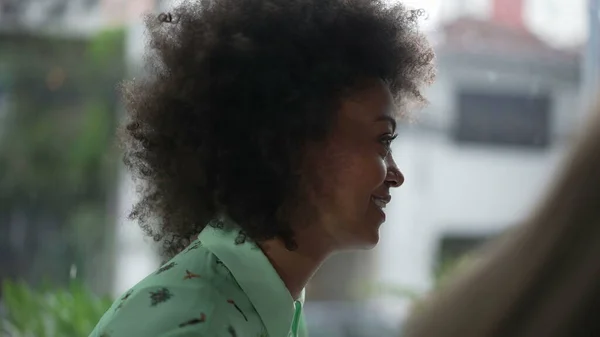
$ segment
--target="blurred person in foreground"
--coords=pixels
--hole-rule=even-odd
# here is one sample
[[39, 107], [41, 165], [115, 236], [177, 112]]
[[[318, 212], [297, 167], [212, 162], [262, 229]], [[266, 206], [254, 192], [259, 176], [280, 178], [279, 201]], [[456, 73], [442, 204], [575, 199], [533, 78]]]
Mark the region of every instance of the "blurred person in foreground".
[[600, 109], [596, 109], [589, 123], [589, 127], [576, 144], [550, 191], [537, 210], [521, 225], [483, 249], [466, 271], [460, 274], [438, 292], [417, 307], [402, 336], [407, 337], [577, 337], [600, 336], [600, 321], [597, 316], [600, 311]]
[[[147, 19], [149, 34], [148, 75], [124, 86], [129, 121], [124, 126], [125, 162], [137, 180], [142, 195], [131, 215], [151, 237], [164, 243], [164, 252], [171, 260], [117, 299], [92, 333], [92, 337], [259, 336], [283, 337], [305, 335], [302, 314], [303, 289], [322, 262], [337, 251], [372, 248], [379, 241], [379, 228], [385, 219], [384, 207], [390, 202], [390, 189], [401, 186], [405, 179], [392, 158], [391, 143], [396, 136], [396, 120], [411, 104], [425, 102], [420, 89], [434, 80], [433, 52], [416, 25], [420, 13], [378, 0], [215, 0], [184, 2], [171, 13]], [[198, 239], [184, 248], [186, 238], [198, 235]]]

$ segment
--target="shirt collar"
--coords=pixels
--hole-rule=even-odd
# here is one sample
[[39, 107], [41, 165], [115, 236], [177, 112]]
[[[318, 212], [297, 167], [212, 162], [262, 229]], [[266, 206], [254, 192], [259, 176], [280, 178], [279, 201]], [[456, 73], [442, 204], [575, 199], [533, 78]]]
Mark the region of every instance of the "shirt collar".
[[[254, 242], [247, 240], [243, 243], [236, 242], [240, 231], [238, 227], [229, 222], [225, 222], [223, 228], [216, 228], [209, 225], [200, 233], [199, 238], [205, 248], [209, 250], [224, 263], [249, 299], [258, 313], [270, 336], [288, 336], [295, 312], [294, 301], [287, 288], [263, 252]], [[298, 301], [303, 304], [304, 298], [304, 289]]]

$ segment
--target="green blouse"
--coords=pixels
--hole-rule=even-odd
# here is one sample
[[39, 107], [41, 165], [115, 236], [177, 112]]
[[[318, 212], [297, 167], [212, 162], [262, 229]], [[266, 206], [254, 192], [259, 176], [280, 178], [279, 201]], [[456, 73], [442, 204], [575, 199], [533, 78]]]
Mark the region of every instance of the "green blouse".
[[227, 230], [207, 226], [190, 246], [143, 280], [120, 297], [105, 314], [89, 337], [299, 337], [307, 336], [302, 316], [303, 294], [299, 300], [293, 299], [282, 281], [260, 248], [250, 241], [238, 243], [239, 230]]

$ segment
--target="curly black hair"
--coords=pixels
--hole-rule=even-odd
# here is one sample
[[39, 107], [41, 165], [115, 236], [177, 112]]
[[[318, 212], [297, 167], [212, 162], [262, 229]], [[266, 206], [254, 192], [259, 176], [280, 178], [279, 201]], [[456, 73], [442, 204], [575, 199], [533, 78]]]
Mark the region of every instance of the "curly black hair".
[[281, 238], [291, 250], [295, 245], [290, 220], [291, 210], [299, 204], [302, 155], [307, 142], [321, 140], [327, 135], [339, 103], [343, 97], [371, 79], [381, 79], [387, 83], [399, 103], [425, 101], [419, 89], [434, 79], [433, 51], [418, 29], [419, 11], [408, 10], [400, 4], [391, 6], [379, 0], [200, 0], [179, 5], [172, 13], [146, 17], [149, 34], [149, 47], [146, 59], [148, 76], [126, 83], [123, 87], [128, 115], [122, 134], [125, 147], [124, 161], [137, 181], [140, 198], [129, 217], [138, 221], [147, 234], [162, 242], [165, 255], [172, 255], [181, 249], [181, 242], [199, 232], [213, 219], [226, 215], [238, 223], [247, 237], [256, 241]]

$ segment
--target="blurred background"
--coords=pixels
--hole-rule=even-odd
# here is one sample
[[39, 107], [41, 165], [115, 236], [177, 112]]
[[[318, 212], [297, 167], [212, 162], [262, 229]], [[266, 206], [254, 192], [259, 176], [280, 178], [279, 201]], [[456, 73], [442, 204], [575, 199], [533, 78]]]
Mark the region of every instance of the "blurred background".
[[[372, 251], [338, 255], [328, 262], [307, 288], [306, 314], [311, 337], [400, 336], [403, 319], [424, 293], [436, 287], [450, 273], [469, 261], [469, 252], [522, 220], [549, 184], [596, 93], [599, 61], [598, 0], [411, 0], [402, 3], [427, 11], [422, 23], [438, 54], [438, 80], [427, 92], [431, 104], [401, 125], [394, 151], [407, 183], [396, 191], [379, 247]], [[123, 113], [116, 89], [121, 80], [142, 75], [144, 33], [141, 18], [143, 13], [169, 10], [176, 1], [144, 0], [0, 0], [0, 282], [0, 337], [85, 337], [115, 298], [159, 266], [155, 246], [125, 217], [135, 198], [133, 186], [121, 164], [113, 133]]]

